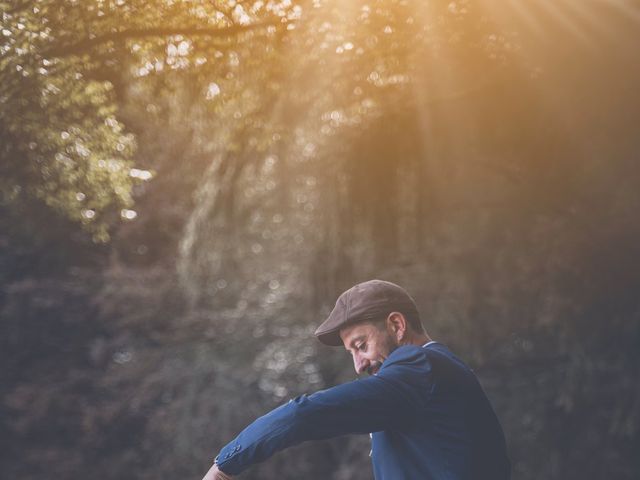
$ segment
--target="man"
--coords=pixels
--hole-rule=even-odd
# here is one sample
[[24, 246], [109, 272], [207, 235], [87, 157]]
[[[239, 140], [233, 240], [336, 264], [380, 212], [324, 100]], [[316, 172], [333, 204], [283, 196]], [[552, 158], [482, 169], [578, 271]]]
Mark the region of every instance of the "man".
[[510, 479], [510, 466], [503, 433], [497, 418], [474, 373], [444, 346], [430, 339], [422, 326], [415, 303], [405, 290], [389, 281], [373, 280], [354, 286], [341, 295], [327, 320], [314, 333], [322, 343], [334, 346], [343, 345], [352, 355], [356, 372], [370, 374], [366, 378], [293, 399], [252, 423], [233, 441], [223, 448], [203, 480], [226, 480], [281, 450], [304, 441], [324, 439], [347, 434], [371, 434], [373, 471], [376, 480], [504, 480]]

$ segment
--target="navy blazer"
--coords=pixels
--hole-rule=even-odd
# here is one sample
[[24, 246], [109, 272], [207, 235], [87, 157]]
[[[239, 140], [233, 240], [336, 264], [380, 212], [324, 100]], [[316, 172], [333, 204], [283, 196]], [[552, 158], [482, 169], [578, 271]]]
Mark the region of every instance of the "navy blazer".
[[372, 434], [372, 460], [375, 480], [509, 480], [510, 466], [502, 428], [484, 392], [472, 370], [441, 344], [434, 342], [424, 347], [410, 345], [399, 347], [385, 360], [377, 374], [308, 395], [301, 395], [256, 420], [220, 451], [216, 463], [223, 472], [233, 475], [239, 474], [251, 465], [263, 461], [278, 451], [305, 441], [324, 439], [349, 434]]

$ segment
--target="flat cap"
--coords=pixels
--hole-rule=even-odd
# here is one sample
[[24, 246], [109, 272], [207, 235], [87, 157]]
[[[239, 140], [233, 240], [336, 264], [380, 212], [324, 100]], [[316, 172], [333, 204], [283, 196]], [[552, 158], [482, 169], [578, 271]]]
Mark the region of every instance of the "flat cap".
[[376, 279], [357, 284], [341, 294], [337, 300], [336, 304], [329, 316], [316, 330], [314, 334], [322, 343], [331, 346], [339, 346], [343, 344], [339, 334], [340, 330], [344, 327], [361, 321], [382, 319], [392, 312], [397, 311], [408, 317], [418, 318], [418, 312], [415, 302], [411, 297], [402, 287], [390, 282]]

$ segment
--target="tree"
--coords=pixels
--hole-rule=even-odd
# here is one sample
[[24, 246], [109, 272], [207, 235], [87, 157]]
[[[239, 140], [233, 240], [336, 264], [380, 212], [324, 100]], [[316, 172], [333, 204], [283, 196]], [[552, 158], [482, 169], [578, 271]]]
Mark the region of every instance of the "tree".
[[99, 241], [107, 240], [109, 227], [119, 217], [130, 220], [137, 214], [132, 209], [131, 187], [137, 182], [151, 178], [151, 172], [133, 167], [132, 159], [136, 140], [118, 118], [117, 100], [123, 81], [129, 77], [128, 68], [135, 66], [135, 61], [160, 51], [169, 68], [185, 68], [184, 49], [190, 50], [191, 41], [182, 40], [185, 35], [215, 39], [224, 44], [243, 32], [281, 22], [288, 14], [285, 6], [270, 2], [262, 8], [245, 11], [246, 1], [232, 7], [225, 2], [104, 2], [99, 0], [80, 3], [60, 0], [50, 0], [41, 2], [0, 3], [2, 22], [0, 45], [0, 102], [1, 174], [0, 190], [5, 208], [18, 209], [34, 200], [61, 215], [80, 223]]

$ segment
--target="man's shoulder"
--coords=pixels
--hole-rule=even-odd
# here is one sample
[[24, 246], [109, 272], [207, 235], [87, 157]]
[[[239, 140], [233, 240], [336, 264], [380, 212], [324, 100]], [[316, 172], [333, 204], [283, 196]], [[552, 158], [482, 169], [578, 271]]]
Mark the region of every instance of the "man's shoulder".
[[471, 368], [444, 345], [436, 342], [432, 342], [426, 346], [408, 345], [401, 346], [394, 350], [383, 364], [379, 373], [386, 372], [386, 374], [402, 371], [411, 372], [421, 374], [444, 370], [451, 371], [457, 371], [464, 375], [474, 375]]
[[423, 347], [414, 345], [404, 345], [395, 349], [384, 362], [379, 372], [379, 374], [402, 370], [413, 371], [420, 373], [428, 372], [431, 368], [430, 361]]
[[459, 369], [468, 373], [473, 373], [472, 369], [461, 359], [444, 345], [438, 343], [434, 343], [425, 349], [424, 349], [427, 356], [432, 364], [437, 365], [442, 364], [446, 364], [453, 368]]
[[412, 399], [412, 405], [424, 405], [432, 391], [435, 379], [433, 366], [426, 353], [427, 349], [414, 345], [406, 345], [397, 348], [391, 353], [375, 376], [380, 381], [393, 388], [396, 395], [401, 395], [406, 399]]

